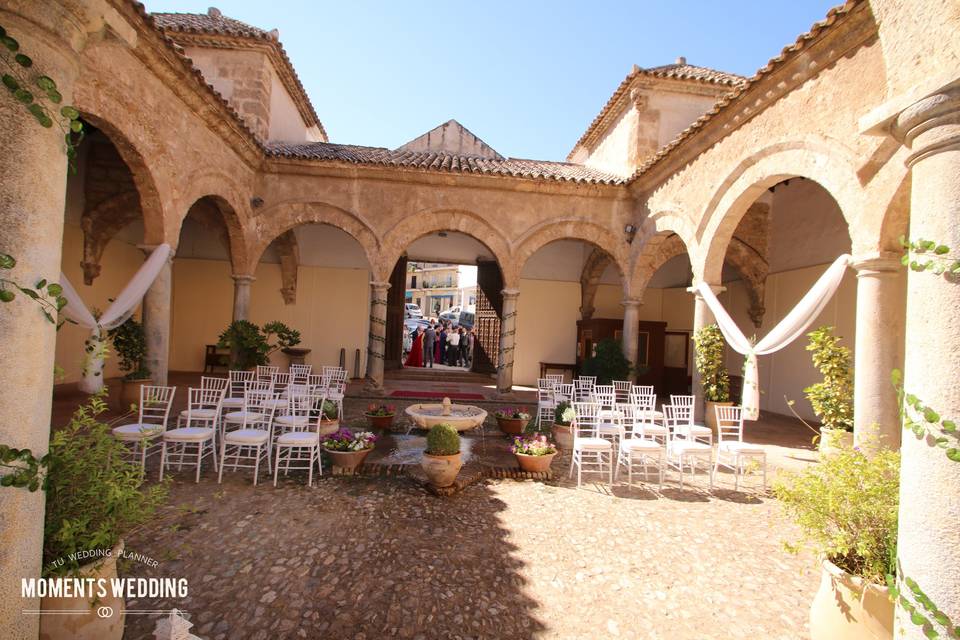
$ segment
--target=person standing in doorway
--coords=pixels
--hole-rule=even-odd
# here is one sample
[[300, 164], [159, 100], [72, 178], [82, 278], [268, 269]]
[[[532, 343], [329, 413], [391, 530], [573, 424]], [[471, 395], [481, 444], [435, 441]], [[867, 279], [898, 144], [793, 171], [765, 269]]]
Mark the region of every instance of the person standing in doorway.
[[446, 351], [447, 343], [446, 345], [447, 331], [446, 326], [441, 322], [439, 334], [437, 336], [437, 345], [436, 362], [441, 363], [445, 363]]
[[447, 364], [451, 366], [459, 366], [459, 359], [460, 349], [459, 351], [460, 336], [459, 332], [455, 329], [452, 328], [448, 330], [447, 339]]
[[461, 366], [466, 367], [468, 366], [468, 359], [469, 349], [467, 332], [461, 326], [458, 331], [460, 335], [459, 340], [459, 359]]
[[424, 367], [433, 368], [436, 334], [433, 322], [432, 321], [424, 333]]

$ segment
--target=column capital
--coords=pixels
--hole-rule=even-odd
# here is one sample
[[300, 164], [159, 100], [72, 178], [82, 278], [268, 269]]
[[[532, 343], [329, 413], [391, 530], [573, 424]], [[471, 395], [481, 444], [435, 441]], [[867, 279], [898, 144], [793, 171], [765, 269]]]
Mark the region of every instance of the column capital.
[[[709, 285], [711, 290], [714, 294], [718, 294], [724, 291], [726, 291], [726, 287], [722, 285]], [[693, 294], [697, 297], [700, 297], [698, 286], [691, 286], [686, 289], [686, 291]]]
[[[160, 244], [138, 244], [134, 245], [139, 249], [148, 257], [151, 255], [154, 250], [160, 246]], [[175, 249], [171, 248], [171, 249], [167, 259], [168, 262], [172, 262], [175, 255]]]
[[634, 298], [625, 298], [621, 301], [621, 305], [625, 308], [637, 308], [643, 304], [642, 298], [632, 297]]
[[857, 276], [860, 277], [881, 274], [888, 274], [892, 275], [900, 272], [904, 268], [900, 260], [900, 255], [894, 252], [881, 251], [861, 254], [851, 257], [850, 266], [857, 271]]
[[500, 292], [504, 298], [514, 298], [518, 297], [520, 292], [519, 289], [504, 289]]
[[910, 167], [920, 160], [946, 150], [960, 148], [960, 85], [945, 87], [907, 107], [896, 118], [892, 127], [892, 133], [895, 137], [914, 152], [906, 159], [905, 164]]
[[386, 290], [390, 288], [391, 284], [385, 281], [378, 281], [370, 280], [370, 286], [375, 289], [381, 289]]
[[255, 276], [246, 274], [231, 274], [231, 276], [235, 282], [235, 283], [239, 284], [244, 283], [248, 284], [253, 282], [256, 280]]

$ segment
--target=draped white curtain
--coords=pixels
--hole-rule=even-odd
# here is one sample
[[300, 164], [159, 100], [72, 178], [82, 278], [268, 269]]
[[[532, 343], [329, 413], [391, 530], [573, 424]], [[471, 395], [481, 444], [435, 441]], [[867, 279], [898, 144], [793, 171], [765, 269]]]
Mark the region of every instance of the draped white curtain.
[[103, 387], [103, 369], [106, 346], [104, 339], [107, 331], [124, 323], [131, 315], [164, 266], [171, 252], [171, 248], [167, 243], [157, 246], [120, 294], [98, 319], [93, 316], [67, 278], [65, 274], [60, 273], [60, 284], [63, 290], [62, 294], [68, 302], [62, 311], [65, 316], [78, 324], [91, 330], [90, 336], [85, 343], [85, 353], [83, 367], [83, 377], [79, 385], [82, 390], [88, 393], [95, 393]]
[[769, 354], [781, 350], [805, 332], [819, 315], [836, 291], [851, 260], [849, 255], [845, 254], [838, 257], [788, 315], [761, 340], [754, 345], [744, 335], [718, 300], [708, 284], [700, 283], [697, 289], [715, 317], [718, 325], [728, 344], [736, 351], [745, 356], [742, 405], [745, 419], [756, 420], [759, 416], [759, 396], [757, 356]]

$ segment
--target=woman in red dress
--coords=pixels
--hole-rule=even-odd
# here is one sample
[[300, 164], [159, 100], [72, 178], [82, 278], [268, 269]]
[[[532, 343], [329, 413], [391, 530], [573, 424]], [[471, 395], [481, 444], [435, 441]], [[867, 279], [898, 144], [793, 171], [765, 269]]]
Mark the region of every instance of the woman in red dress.
[[423, 331], [421, 327], [418, 327], [416, 335], [413, 340], [410, 351], [404, 363], [405, 367], [424, 367], [423, 350]]

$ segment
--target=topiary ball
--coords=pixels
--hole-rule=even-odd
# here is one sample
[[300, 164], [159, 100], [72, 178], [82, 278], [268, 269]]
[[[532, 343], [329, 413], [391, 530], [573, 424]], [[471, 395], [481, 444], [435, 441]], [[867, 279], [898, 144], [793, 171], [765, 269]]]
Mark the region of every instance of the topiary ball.
[[426, 453], [430, 455], [444, 456], [457, 454], [460, 450], [460, 437], [458, 431], [452, 426], [448, 424], [437, 424], [430, 429], [427, 436], [427, 444]]

